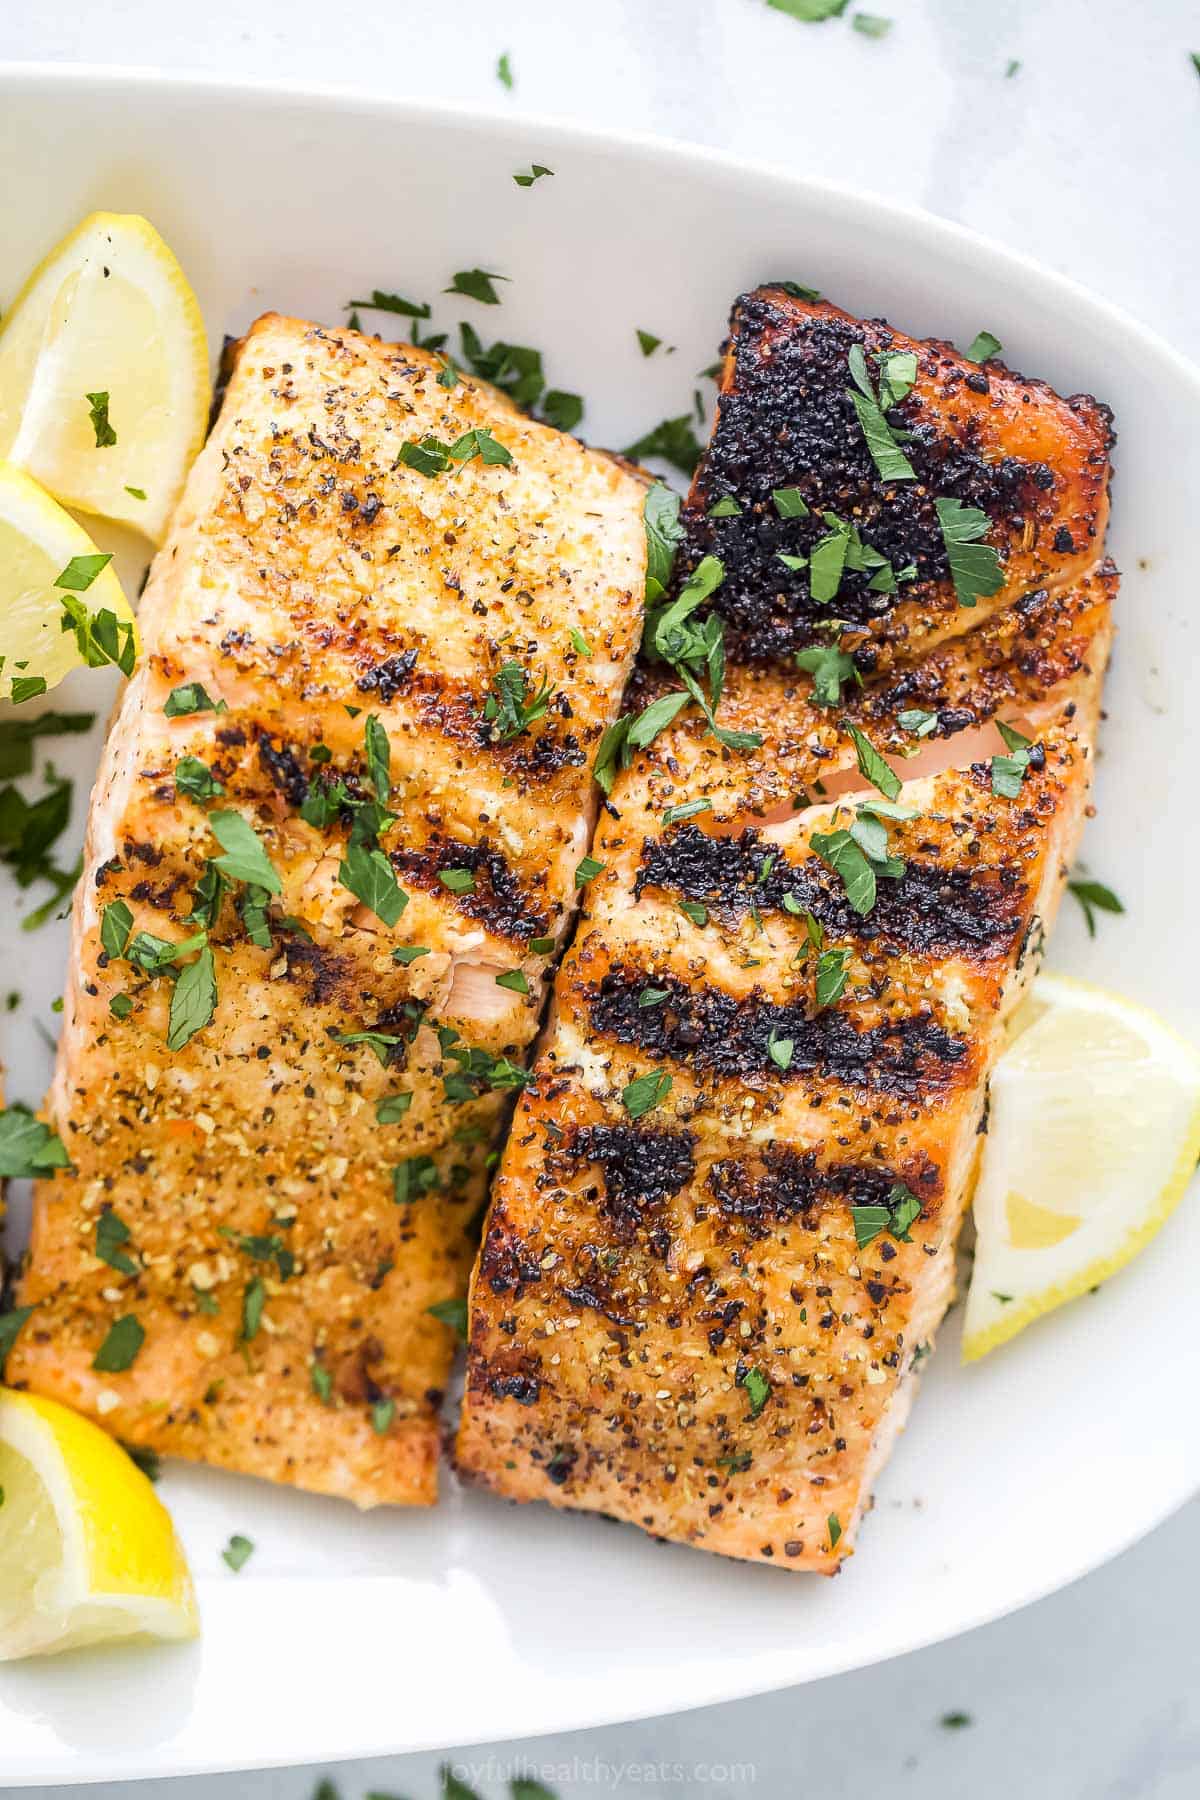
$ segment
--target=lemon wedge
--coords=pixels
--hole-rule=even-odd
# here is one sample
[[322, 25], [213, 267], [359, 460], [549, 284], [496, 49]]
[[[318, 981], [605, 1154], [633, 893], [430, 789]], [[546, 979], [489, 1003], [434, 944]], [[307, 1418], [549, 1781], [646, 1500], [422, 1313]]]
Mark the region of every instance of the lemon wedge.
[[164, 1640], [194, 1638], [199, 1628], [191, 1577], [172, 1524], [148, 1479], [116, 1443], [94, 1424], [54, 1401], [0, 1389], [0, 1661], [133, 1637]]
[[[72, 668], [118, 659], [128, 674], [135, 645], [132, 611], [110, 562], [101, 554], [85, 530], [31, 478], [13, 466], [0, 462], [0, 697], [24, 699], [57, 684]], [[83, 646], [76, 631], [62, 629], [67, 604], [87, 622], [82, 626]], [[116, 655], [109, 657], [89, 636], [97, 630]], [[96, 625], [107, 613], [112, 626]]]
[[1014, 1037], [991, 1077], [989, 1121], [974, 1199], [977, 1246], [964, 1324], [963, 1360], [975, 1360], [1008, 1340], [1032, 1321], [1113, 1276], [1149, 1241], [1181, 1198], [1200, 1159], [1200, 1055], [1154, 1014], [1121, 997], [1064, 976], [1039, 977], [1014, 1020]]
[[41, 262], [15, 300], [0, 330], [0, 456], [28, 471], [65, 505], [129, 524], [155, 543], [160, 542], [191, 462], [203, 439], [209, 399], [207, 344], [198, 302], [172, 252], [149, 223], [138, 215], [92, 213]]

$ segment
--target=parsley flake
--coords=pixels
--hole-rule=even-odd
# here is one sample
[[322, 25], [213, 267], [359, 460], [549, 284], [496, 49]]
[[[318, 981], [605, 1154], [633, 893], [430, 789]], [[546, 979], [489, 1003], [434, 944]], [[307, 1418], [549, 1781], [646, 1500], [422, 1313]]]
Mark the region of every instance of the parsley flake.
[[745, 1389], [750, 1403], [749, 1419], [755, 1419], [761, 1414], [770, 1395], [771, 1385], [765, 1374], [758, 1367], [751, 1366], [741, 1375], [739, 1384]]
[[996, 726], [1009, 752], [1007, 755], [994, 755], [991, 759], [991, 791], [997, 796], [1013, 799], [1018, 797], [1030, 763], [1031, 740], [1002, 721], [996, 720]]
[[395, 926], [408, 904], [408, 895], [399, 887], [392, 865], [382, 850], [350, 843], [339, 867], [339, 881], [388, 927]]
[[658, 1107], [665, 1100], [673, 1085], [673, 1077], [669, 1072], [657, 1070], [648, 1072], [631, 1080], [621, 1090], [621, 1100], [631, 1120], [636, 1120]]
[[1113, 914], [1123, 914], [1125, 909], [1121, 901], [1112, 890], [1103, 884], [1089, 879], [1072, 879], [1067, 882], [1068, 890], [1078, 901], [1083, 911], [1089, 937], [1095, 937], [1095, 910]]
[[465, 1298], [459, 1297], [436, 1302], [426, 1309], [429, 1315], [452, 1328], [463, 1343], [468, 1341], [468, 1323], [467, 1302]]
[[493, 284], [497, 281], [506, 281], [510, 278], [476, 268], [453, 273], [451, 285], [442, 292], [471, 298], [488, 305], [500, 305], [500, 298]]
[[841, 703], [843, 685], [850, 680], [857, 686], [862, 686], [862, 678], [852, 657], [834, 644], [826, 646], [804, 649], [795, 653], [794, 661], [799, 669], [811, 673], [813, 680], [812, 698], [821, 706], [832, 707]]
[[984, 330], [978, 333], [965, 353], [968, 360], [981, 364], [997, 356], [1002, 351], [1002, 343], [991, 332]]
[[539, 687], [531, 694], [529, 679], [522, 665], [514, 660], [507, 660], [495, 673], [483, 709], [483, 717], [492, 726], [491, 735], [494, 741], [503, 744], [511, 742], [546, 713], [554, 688], [545, 678]]
[[584, 886], [602, 872], [607, 865], [590, 856], [586, 856], [578, 865], [575, 871], [574, 884], [577, 889]]
[[132, 1366], [145, 1340], [145, 1331], [135, 1315], [127, 1314], [117, 1319], [109, 1329], [92, 1362], [92, 1367], [96, 1372], [111, 1373], [125, 1372]]
[[976, 508], [964, 506], [956, 497], [942, 497], [934, 501], [958, 604], [973, 608], [980, 597], [990, 596], [1003, 588], [1005, 578], [997, 552], [989, 545], [979, 542], [991, 527], [986, 513]]
[[221, 1553], [223, 1562], [236, 1574], [243, 1568], [255, 1550], [254, 1542], [241, 1534], [232, 1534], [227, 1546]]
[[117, 434], [109, 419], [109, 393], [106, 391], [90, 392], [85, 395], [88, 405], [90, 422], [93, 428], [96, 448], [112, 447], [118, 442]]
[[278, 895], [283, 891], [281, 881], [270, 860], [260, 837], [240, 813], [221, 811], [209, 814], [208, 823], [225, 854], [212, 860], [215, 868], [228, 879], [242, 881], [266, 889], [268, 893]]
[[0, 1112], [0, 1179], [37, 1178], [56, 1168], [69, 1168], [69, 1158], [61, 1139], [22, 1105], [16, 1104]]
[[513, 177], [515, 184], [523, 188], [529, 188], [537, 181], [543, 178], [554, 176], [554, 171], [547, 166], [534, 163], [530, 167], [529, 173], [516, 173]]
[[129, 1226], [109, 1207], [104, 1206], [97, 1219], [95, 1238], [95, 1253], [97, 1258], [123, 1274], [132, 1275], [137, 1274], [137, 1266], [121, 1246], [129, 1241], [131, 1234]]

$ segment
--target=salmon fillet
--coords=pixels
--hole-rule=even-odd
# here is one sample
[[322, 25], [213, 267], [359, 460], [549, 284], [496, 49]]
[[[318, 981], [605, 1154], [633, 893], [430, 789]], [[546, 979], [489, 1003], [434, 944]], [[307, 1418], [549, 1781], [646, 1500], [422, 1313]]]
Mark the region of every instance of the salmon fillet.
[[81, 1408], [128, 1442], [371, 1504], [435, 1498], [439, 1403], [454, 1348], [452, 1325], [427, 1310], [464, 1294], [491, 1148], [537, 1024], [545, 975], [576, 905], [575, 873], [592, 828], [590, 762], [621, 700], [639, 635], [646, 556], [639, 477], [517, 411], [503, 395], [421, 351], [268, 314], [241, 344], [219, 417], [152, 572], [139, 615], [144, 651], [114, 721], [93, 795], [50, 1118], [69, 1150], [72, 1169], [40, 1184], [21, 1301], [35, 1309], [8, 1361], [8, 1380]]
[[[820, 305], [764, 290], [738, 303], [712, 442], [685, 505], [678, 571], [686, 583], [710, 556], [721, 566], [711, 600], [730, 659], [717, 721], [761, 736], [756, 750], [721, 744], [695, 705], [685, 709], [617, 774], [597, 832], [585, 917], [555, 984], [555, 1017], [503, 1154], [472, 1289], [467, 1394], [457, 1451], [461, 1469], [502, 1495], [605, 1512], [667, 1538], [790, 1568], [833, 1572], [853, 1549], [860, 1520], [952, 1291], [954, 1249], [985, 1124], [987, 1081], [1013, 1007], [1040, 958], [1086, 808], [1116, 576], [1101, 559], [1111, 430], [1104, 409]], [[869, 452], [845, 374], [851, 347], [914, 355], [913, 395], [886, 411], [913, 477], [885, 481]], [[961, 605], [934, 501], [949, 494], [984, 515], [975, 538], [994, 549], [1004, 584]], [[834, 514], [881, 558], [846, 574], [832, 604], [812, 600], [812, 557]], [[679, 678], [657, 665], [638, 673], [632, 710], [667, 697]], [[869, 878], [837, 848], [853, 828], [876, 852]], [[869, 586], [882, 563], [912, 579]], [[819, 674], [809, 650], [840, 652]]]

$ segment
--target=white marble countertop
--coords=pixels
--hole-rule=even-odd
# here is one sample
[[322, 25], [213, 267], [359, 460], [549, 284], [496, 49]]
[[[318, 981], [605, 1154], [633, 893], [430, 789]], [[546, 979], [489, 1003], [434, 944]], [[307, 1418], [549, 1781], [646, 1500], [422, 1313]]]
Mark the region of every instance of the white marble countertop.
[[[796, 24], [760, 0], [456, 0], [210, 0], [186, 7], [180, 0], [42, 0], [35, 6], [0, 5], [0, 59], [116, 63], [369, 88], [372, 92], [504, 105], [698, 141], [897, 196], [978, 228], [1095, 288], [1186, 348], [1193, 341], [1200, 254], [1195, 194], [1200, 142], [1199, 12], [1194, 0], [1158, 0], [1149, 8], [1102, 0], [869, 0], [869, 11], [893, 15], [892, 31], [877, 41], [852, 30], [848, 17], [819, 26]], [[1200, 1581], [1200, 1505], [1194, 1503], [1141, 1546], [1075, 1588], [963, 1639], [855, 1675], [746, 1702], [645, 1723], [460, 1753], [461, 1773], [495, 1800], [513, 1773], [536, 1772], [566, 1800], [589, 1793], [704, 1796], [802, 1791], [834, 1800], [873, 1794], [944, 1800], [1190, 1800], [1200, 1791], [1200, 1704], [1192, 1602]], [[308, 1800], [322, 1771], [295, 1770], [144, 1785], [144, 1800]], [[345, 1800], [376, 1792], [433, 1800], [438, 1758], [419, 1756], [329, 1770]], [[515, 86], [506, 92], [494, 73], [500, 52], [509, 53]], [[971, 1721], [955, 1730], [940, 1721], [957, 1712]], [[98, 1787], [97, 1800], [131, 1790]]]

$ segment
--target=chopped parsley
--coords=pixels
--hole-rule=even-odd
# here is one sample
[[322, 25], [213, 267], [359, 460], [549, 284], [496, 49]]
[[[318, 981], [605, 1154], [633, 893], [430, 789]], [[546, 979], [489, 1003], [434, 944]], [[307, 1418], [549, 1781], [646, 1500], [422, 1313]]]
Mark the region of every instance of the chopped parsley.
[[537, 955], [548, 955], [554, 950], [556, 939], [550, 935], [531, 939], [529, 945], [530, 951]]
[[451, 892], [457, 894], [473, 892], [475, 888], [475, 876], [471, 870], [463, 868], [452, 868], [439, 872], [438, 880]]
[[332, 1400], [332, 1377], [329, 1371], [322, 1363], [314, 1361], [310, 1369], [310, 1381], [312, 1390], [325, 1405], [329, 1405]]
[[1031, 740], [1002, 721], [996, 720], [996, 726], [1008, 750], [1008, 755], [994, 755], [991, 759], [991, 791], [997, 796], [1013, 799], [1018, 797], [1030, 762]]
[[[792, 18], [802, 22], [822, 22], [842, 15], [849, 0], [768, 0], [768, 5]], [[770, 285], [784, 285], [777, 283]]]
[[859, 12], [852, 15], [852, 28], [860, 34], [873, 39], [882, 39], [892, 30], [893, 20], [887, 17]]
[[138, 1267], [122, 1247], [131, 1237], [130, 1227], [109, 1207], [104, 1205], [97, 1219], [95, 1238], [95, 1253], [98, 1259], [125, 1275], [135, 1275]]
[[669, 1072], [658, 1070], [648, 1072], [631, 1080], [621, 1090], [621, 1100], [631, 1120], [636, 1120], [655, 1109], [665, 1100], [673, 1085], [673, 1077]]
[[235, 1575], [243, 1568], [255, 1550], [254, 1542], [241, 1534], [232, 1534], [227, 1546], [222, 1552], [222, 1559]]
[[1089, 879], [1072, 879], [1067, 882], [1068, 890], [1078, 901], [1083, 911], [1089, 937], [1095, 937], [1095, 910], [1113, 914], [1123, 914], [1125, 909], [1119, 897], [1109, 888], [1103, 884]]
[[887, 410], [899, 404], [911, 390], [917, 376], [917, 359], [913, 352], [887, 352], [875, 355], [879, 373], [879, 390], [877, 394], [869, 373], [861, 344], [855, 344], [849, 352], [848, 363], [855, 389], [846, 391], [853, 404], [870, 453], [881, 479], [890, 482], [915, 479], [915, 471], [898, 443], [896, 433], [885, 416]]
[[533, 163], [527, 173], [516, 173], [513, 178], [516, 185], [525, 188], [531, 187], [534, 183], [540, 179], [553, 176], [555, 172], [547, 166]]
[[902, 1183], [895, 1183], [891, 1189], [886, 1204], [852, 1205], [851, 1211], [857, 1247], [864, 1248], [886, 1231], [901, 1241], [911, 1241], [909, 1227], [921, 1216], [922, 1202]]
[[875, 905], [878, 878], [898, 879], [904, 874], [905, 862], [890, 855], [886, 829], [881, 820], [860, 809], [852, 826], [827, 833], [813, 833], [810, 841], [813, 851], [837, 873], [842, 880], [850, 904], [861, 917], [867, 915]]
[[333, 1041], [348, 1047], [362, 1044], [370, 1049], [376, 1056], [381, 1065], [386, 1067], [394, 1049], [405, 1041], [399, 1035], [367, 1029], [362, 1031], [345, 1033], [336, 1031], [330, 1034]]
[[116, 432], [109, 419], [109, 393], [104, 390], [85, 394], [88, 405], [90, 422], [94, 431], [95, 447], [100, 448], [114, 446], [118, 441]]
[[408, 1113], [413, 1097], [412, 1091], [401, 1091], [396, 1093], [382, 1096], [376, 1099], [375, 1106], [376, 1119], [378, 1124], [388, 1124], [397, 1122]]
[[981, 364], [997, 356], [1002, 351], [1002, 343], [990, 331], [984, 330], [978, 333], [965, 353], [968, 360]]
[[937, 727], [939, 717], [938, 712], [915, 708], [900, 711], [897, 716], [898, 722], [902, 728], [919, 737], [929, 736]]
[[26, 1108], [18, 1103], [0, 1111], [0, 1179], [37, 1178], [56, 1168], [66, 1168], [70, 1166], [67, 1152], [60, 1138]]
[[396, 1410], [396, 1403], [394, 1399], [389, 1397], [374, 1403], [371, 1409], [371, 1419], [372, 1429], [379, 1435], [385, 1435], [391, 1426]]
[[131, 620], [120, 620], [110, 608], [104, 607], [94, 613], [76, 596], [91, 585], [98, 570], [86, 575], [86, 579], [67, 580], [77, 565], [99, 562], [103, 567], [111, 558], [76, 557], [54, 584], [61, 589], [60, 603], [63, 610], [62, 631], [74, 635], [79, 654], [88, 667], [116, 666], [127, 677], [133, 673], [136, 657], [135, 629]]
[[842, 1536], [842, 1528], [837, 1514], [832, 1513], [826, 1518], [830, 1549], [834, 1549]]
[[430, 433], [419, 441], [409, 440], [403, 442], [396, 461], [430, 478], [444, 473], [455, 464], [463, 464], [477, 458], [486, 466], [512, 466], [512, 453], [485, 427], [475, 427], [465, 433], [450, 446]]
[[124, 491], [132, 497], [140, 501], [145, 501], [147, 497], [146, 491], [139, 487], [129, 485], [125, 485]]
[[819, 956], [816, 971], [815, 994], [817, 1009], [822, 1010], [834, 1004], [843, 994], [847, 985], [850, 950], [846, 948], [825, 949]]
[[857, 686], [862, 686], [862, 678], [852, 657], [843, 651], [836, 644], [797, 651], [794, 658], [797, 667], [813, 676], [813, 699], [822, 706], [833, 707], [841, 703], [843, 685], [850, 680]]
[[574, 877], [574, 884], [577, 889], [584, 886], [602, 872], [607, 865], [588, 855], [577, 866]]
[[35, 1309], [31, 1305], [0, 1313], [0, 1378], [3, 1377], [7, 1358], [25, 1324]]
[[496, 77], [506, 89], [512, 91], [514, 84], [514, 80], [509, 53], [505, 52], [499, 56], [496, 67]]
[[522, 665], [513, 659], [501, 664], [494, 676], [483, 709], [483, 717], [492, 726], [491, 735], [494, 741], [503, 744], [511, 742], [537, 720], [545, 715], [554, 689], [552, 684], [544, 679], [539, 687], [531, 693], [529, 679]]
[[577, 653], [589, 659], [593, 657], [593, 651], [582, 631], [576, 627], [572, 627], [569, 634], [573, 646]]
[[695, 435], [692, 413], [662, 420], [625, 449], [622, 454], [637, 463], [648, 457], [654, 457], [666, 461], [686, 476], [693, 474], [704, 450]]
[[803, 518], [809, 516], [810, 510], [797, 487], [790, 487], [773, 490], [772, 499], [779, 517], [783, 519]]
[[255, 885], [277, 895], [282, 892], [282, 884], [257, 833], [239, 812], [219, 811], [208, 815], [209, 826], [222, 848], [223, 856], [212, 859], [213, 865], [225, 878]]
[[201, 683], [193, 682], [178, 686], [169, 693], [163, 709], [165, 716], [169, 718], [184, 716], [207, 711], [224, 712], [227, 708], [225, 701], [215, 702]]
[[48, 691], [45, 678], [41, 676], [13, 676], [11, 684], [11, 698], [13, 703], [19, 705]]
[[795, 1046], [793, 1038], [778, 1038], [773, 1027], [768, 1035], [767, 1050], [769, 1058], [781, 1072], [787, 1072], [790, 1068]]
[[430, 954], [429, 946], [400, 946], [392, 950], [392, 958], [403, 966], [408, 966], [421, 957]]
[[699, 798], [667, 808], [662, 815], [663, 826], [669, 826], [707, 811], [711, 810], [711, 799]]
[[967, 1712], [960, 1710], [955, 1710], [943, 1714], [939, 1721], [941, 1728], [949, 1730], [957, 1730], [969, 1727], [974, 1723], [973, 1716]]
[[683, 528], [680, 522], [681, 497], [662, 482], [655, 481], [647, 490], [643, 508], [647, 545], [647, 571], [645, 596], [647, 603], [657, 601], [665, 595], [672, 571], [677, 547], [683, 537]]
[[718, 499], [708, 510], [707, 517], [712, 518], [739, 517], [742, 513], [742, 507], [733, 495], [725, 495]]
[[180, 969], [172, 991], [167, 1036], [168, 1049], [178, 1051], [200, 1030], [209, 1024], [214, 1014], [218, 997], [212, 949], [206, 943], [194, 961]]
[[468, 1340], [468, 1321], [467, 1302], [464, 1297], [456, 1297], [437, 1302], [429, 1306], [426, 1310], [431, 1316], [452, 1328], [463, 1343]]
[[367, 719], [364, 729], [364, 742], [368, 776], [375, 791], [379, 804], [386, 807], [389, 801], [391, 792], [390, 765], [390, 744], [387, 732], [377, 717], [372, 714]]
[[386, 925], [392, 927], [398, 922], [408, 903], [408, 895], [399, 887], [392, 865], [382, 850], [352, 843], [347, 846], [345, 856], [339, 867], [339, 881]]
[[693, 923], [699, 927], [703, 927], [708, 923], [708, 909], [701, 903], [689, 901], [680, 901], [679, 910]]
[[652, 355], [656, 349], [660, 347], [662, 341], [661, 337], [639, 328], [636, 332], [637, 340], [643, 356], [648, 357]]
[[980, 597], [990, 596], [1003, 588], [1005, 578], [997, 552], [989, 545], [980, 542], [990, 527], [990, 521], [986, 513], [976, 508], [964, 506], [956, 497], [942, 497], [934, 500], [958, 604], [973, 608]]
[[222, 795], [225, 791], [223, 784], [214, 776], [210, 768], [193, 755], [181, 759], [176, 766], [174, 778], [176, 791], [198, 801], [202, 801]]
[[510, 279], [495, 273], [476, 268], [454, 272], [450, 286], [442, 292], [468, 297], [487, 305], [500, 305], [500, 298], [493, 284], [497, 281], [506, 281]]
[[862, 776], [890, 800], [896, 800], [901, 790], [900, 779], [862, 731], [848, 721], [843, 722], [855, 746], [858, 768]]
[[430, 319], [432, 309], [428, 303], [414, 302], [398, 294], [373, 289], [369, 300], [353, 300], [347, 304], [350, 308], [369, 310], [380, 310], [414, 319]]
[[265, 1284], [261, 1278], [256, 1276], [247, 1285], [243, 1293], [241, 1336], [243, 1341], [247, 1343], [252, 1342], [258, 1334], [261, 1325], [266, 1296]]
[[105, 1373], [118, 1373], [127, 1371], [133, 1364], [145, 1340], [145, 1331], [135, 1315], [127, 1314], [117, 1319], [109, 1329], [92, 1362], [94, 1371]]
[[770, 1382], [764, 1373], [756, 1367], [751, 1366], [740, 1376], [739, 1383], [745, 1390], [750, 1403], [749, 1418], [754, 1419], [761, 1414], [770, 1395]]
[[530, 992], [527, 978], [521, 969], [517, 968], [503, 973], [495, 977], [495, 985], [503, 989], [527, 996]]

